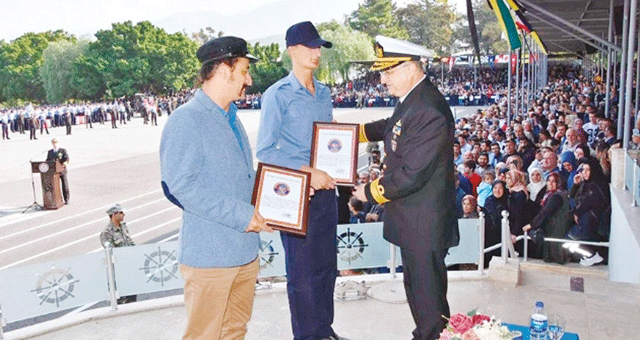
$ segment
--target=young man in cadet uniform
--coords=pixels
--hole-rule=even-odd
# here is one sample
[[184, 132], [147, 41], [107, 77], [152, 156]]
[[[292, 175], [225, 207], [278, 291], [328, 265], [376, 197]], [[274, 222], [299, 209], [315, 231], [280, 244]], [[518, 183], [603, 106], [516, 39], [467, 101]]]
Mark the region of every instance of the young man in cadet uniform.
[[313, 71], [318, 67], [322, 47], [331, 48], [332, 43], [321, 39], [314, 25], [308, 21], [293, 25], [287, 30], [286, 39], [287, 51], [292, 58], [293, 70], [289, 75], [272, 85], [264, 92], [256, 154], [260, 161], [311, 173], [311, 185], [314, 191], [309, 207], [309, 221], [306, 237], [280, 233], [285, 253], [288, 294], [294, 340], [320, 340], [343, 339], [337, 336], [332, 328], [334, 313], [333, 295], [337, 269], [336, 229], [338, 217], [335, 181], [323, 171], [309, 167], [313, 122], [329, 122], [333, 121], [330, 89], [313, 78]]

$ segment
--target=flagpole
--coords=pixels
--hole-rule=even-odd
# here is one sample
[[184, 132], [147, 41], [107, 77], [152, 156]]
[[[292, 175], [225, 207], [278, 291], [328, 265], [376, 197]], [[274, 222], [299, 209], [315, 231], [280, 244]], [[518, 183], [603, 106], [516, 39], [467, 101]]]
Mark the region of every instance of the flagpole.
[[444, 79], [444, 64], [442, 60], [442, 58], [440, 59], [441, 69], [441, 81], [443, 89], [445, 88]]
[[507, 103], [507, 127], [509, 127], [511, 122], [511, 76], [512, 78], [511, 64], [512, 52], [510, 48], [509, 50], [509, 61], [507, 65], [508, 71], [508, 82]]
[[520, 104], [519, 100], [520, 94], [520, 79], [519, 75], [520, 71], [519, 59], [522, 48], [518, 48], [515, 53], [516, 57], [516, 70], [515, 77], [516, 81], [515, 88], [516, 92], [515, 99], [515, 112], [514, 117], [516, 117], [520, 115]]

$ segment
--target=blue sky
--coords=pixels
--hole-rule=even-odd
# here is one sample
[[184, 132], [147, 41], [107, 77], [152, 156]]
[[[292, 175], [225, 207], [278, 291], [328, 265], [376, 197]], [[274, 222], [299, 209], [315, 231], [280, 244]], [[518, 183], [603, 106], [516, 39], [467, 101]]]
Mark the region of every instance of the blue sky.
[[[181, 13], [203, 12], [214, 11], [222, 15], [237, 17], [240, 24], [244, 12], [255, 11], [265, 5], [285, 2], [291, 4], [286, 12], [282, 12], [281, 18], [264, 18], [263, 22], [246, 23], [245, 26], [251, 25], [253, 29], [234, 33], [249, 39], [253, 39], [276, 34], [282, 34], [282, 22], [287, 25], [300, 21], [309, 20], [317, 23], [334, 19], [341, 20], [347, 14], [356, 9], [361, 0], [310, 0], [315, 6], [299, 6], [300, 0], [212, 0], [206, 1], [196, 0], [49, 0], [0, 0], [0, 8], [2, 8], [2, 17], [0, 21], [0, 39], [10, 41], [27, 32], [40, 32], [49, 30], [62, 29], [78, 36], [91, 35], [101, 29], [109, 29], [111, 23], [130, 20], [134, 22], [148, 20], [154, 23]], [[465, 0], [448, 0], [462, 10], [464, 6]], [[395, 0], [397, 5], [402, 6], [415, 0]], [[213, 21], [212, 27], [227, 32], [225, 27], [217, 27]], [[308, 8], [317, 10], [305, 10]]]

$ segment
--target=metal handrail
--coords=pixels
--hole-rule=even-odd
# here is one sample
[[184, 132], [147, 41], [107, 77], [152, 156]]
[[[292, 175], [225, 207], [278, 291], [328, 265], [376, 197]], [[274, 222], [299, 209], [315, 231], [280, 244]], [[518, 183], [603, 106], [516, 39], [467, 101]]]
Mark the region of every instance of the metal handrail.
[[108, 283], [108, 287], [109, 291], [108, 292], [110, 304], [112, 310], [117, 310], [117, 299], [116, 295], [114, 263], [112, 248], [111, 244], [109, 242], [105, 242], [104, 245], [105, 256], [107, 271]]

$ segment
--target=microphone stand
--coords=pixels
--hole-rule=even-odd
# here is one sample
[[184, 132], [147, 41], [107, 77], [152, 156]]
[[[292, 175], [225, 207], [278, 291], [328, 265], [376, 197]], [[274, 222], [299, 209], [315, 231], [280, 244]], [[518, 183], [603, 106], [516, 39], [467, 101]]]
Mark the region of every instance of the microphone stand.
[[[31, 176], [32, 192], [34, 200], [32, 204], [27, 207], [22, 213], [24, 213], [33, 207], [36, 211], [40, 210], [44, 210], [46, 208], [37, 202], [34, 177], [33, 172], [34, 171], [29, 171], [31, 172]], [[33, 157], [30, 161], [30, 165], [33, 159]], [[43, 152], [38, 155], [38, 156], [42, 154]]]

